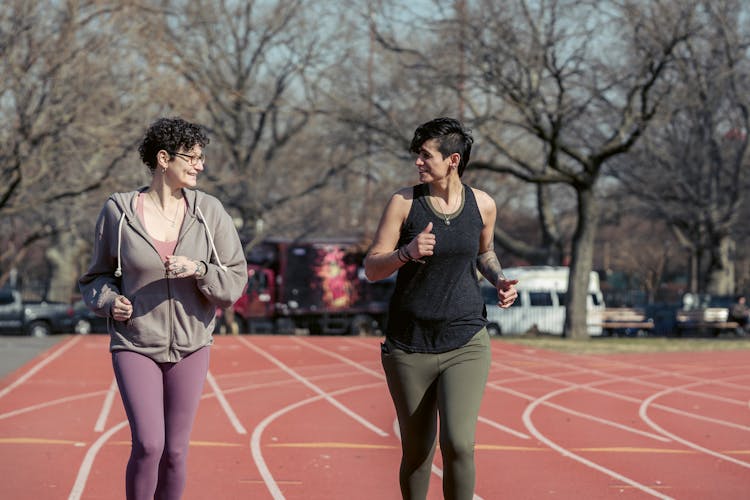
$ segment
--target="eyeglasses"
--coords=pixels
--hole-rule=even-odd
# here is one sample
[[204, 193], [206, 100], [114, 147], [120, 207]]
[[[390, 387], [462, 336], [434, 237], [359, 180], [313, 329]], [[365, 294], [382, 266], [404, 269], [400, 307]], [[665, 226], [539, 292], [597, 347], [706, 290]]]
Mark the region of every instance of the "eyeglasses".
[[198, 165], [196, 164], [200, 161], [203, 165], [206, 159], [205, 154], [201, 153], [200, 157], [183, 153], [175, 152], [169, 152], [169, 154], [179, 156], [185, 158], [190, 166]]

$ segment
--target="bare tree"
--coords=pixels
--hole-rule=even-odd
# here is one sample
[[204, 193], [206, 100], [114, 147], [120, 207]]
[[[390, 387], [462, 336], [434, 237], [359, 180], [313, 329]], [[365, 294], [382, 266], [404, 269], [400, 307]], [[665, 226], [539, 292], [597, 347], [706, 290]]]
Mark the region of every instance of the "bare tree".
[[162, 63], [187, 83], [198, 98], [193, 103], [194, 116], [209, 127], [212, 138], [206, 175], [212, 190], [234, 211], [242, 225], [241, 234], [247, 242], [271, 225], [275, 234], [285, 232], [297, 234], [324, 229], [329, 225], [322, 215], [331, 204], [326, 202], [326, 190], [334, 186], [341, 192], [341, 176], [345, 178], [354, 154], [329, 141], [331, 123], [318, 104], [321, 75], [338, 64], [331, 56], [341, 13], [332, 7], [306, 0], [276, 0], [271, 2], [249, 1], [237, 2], [177, 1], [163, 2], [161, 15], [151, 18], [153, 28], [162, 34]]
[[570, 259], [571, 274], [566, 318], [565, 335], [573, 337], [586, 337], [586, 294], [593, 257], [598, 211], [597, 185], [607, 162], [633, 148], [657, 112], [670, 87], [669, 70], [674, 63], [674, 50], [692, 34], [695, 7], [681, 2], [591, 2], [563, 0], [496, 2], [484, 0], [471, 3], [436, 1], [438, 17], [429, 24], [439, 36], [430, 51], [400, 42], [395, 34], [381, 36], [383, 46], [412, 60], [419, 77], [438, 97], [447, 90], [459, 101], [467, 122], [474, 127], [480, 148], [472, 165], [490, 172], [510, 174], [527, 182], [539, 184], [540, 219], [543, 223], [544, 241], [552, 247], [561, 245], [563, 234], [553, 226], [554, 212], [547, 200], [546, 186], [560, 184], [571, 187], [577, 204]]
[[[121, 33], [126, 11], [117, 1], [110, 4], [95, 1], [31, 2], [11, 0], [0, 6], [0, 118], [5, 125], [0, 130], [0, 166], [4, 180], [0, 190], [0, 212], [3, 231], [0, 237], [0, 284], [5, 282], [11, 270], [29, 257], [31, 249], [40, 245], [60, 243], [55, 239], [70, 232], [78, 236], [76, 227], [88, 195], [107, 189], [116, 177], [116, 167], [133, 146], [133, 137], [128, 133], [138, 121], [137, 108], [143, 90], [138, 90], [140, 71], [121, 55], [127, 52], [120, 38], [109, 36], [116, 31]], [[72, 291], [76, 274], [71, 256], [52, 260], [52, 272], [68, 283], [67, 294], [54, 292], [52, 298], [66, 301]]]
[[618, 169], [618, 176], [646, 207], [647, 215], [664, 221], [690, 253], [690, 291], [726, 295], [735, 293], [735, 244], [742, 206], [747, 199], [746, 193], [750, 179], [747, 173], [748, 128], [750, 124], [749, 104], [746, 90], [750, 81], [750, 68], [747, 62], [747, 52], [750, 45], [750, 33], [742, 23], [750, 11], [740, 1], [724, 0], [720, 2], [702, 2], [700, 6], [701, 31], [679, 51], [675, 89], [669, 101], [669, 114], [652, 128], [640, 146], [627, 160], [629, 167]]

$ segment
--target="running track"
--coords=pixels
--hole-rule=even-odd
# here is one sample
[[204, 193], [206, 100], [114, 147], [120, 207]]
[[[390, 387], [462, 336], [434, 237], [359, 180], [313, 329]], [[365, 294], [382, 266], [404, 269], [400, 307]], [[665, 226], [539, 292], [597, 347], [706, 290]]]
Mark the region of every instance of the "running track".
[[[573, 355], [535, 349], [494, 340], [492, 368], [477, 429], [477, 497], [484, 499], [736, 499], [750, 499], [750, 351], [607, 355]], [[213, 347], [210, 372], [192, 436], [186, 500], [272, 499], [399, 499], [396, 473], [400, 454], [393, 410], [380, 368], [378, 338], [254, 336], [218, 337]], [[42, 499], [120, 499], [130, 437], [122, 406], [114, 384], [105, 336], [66, 336], [55, 346], [0, 381], [0, 498], [11, 500]], [[429, 498], [440, 499], [441, 462], [436, 456]]]

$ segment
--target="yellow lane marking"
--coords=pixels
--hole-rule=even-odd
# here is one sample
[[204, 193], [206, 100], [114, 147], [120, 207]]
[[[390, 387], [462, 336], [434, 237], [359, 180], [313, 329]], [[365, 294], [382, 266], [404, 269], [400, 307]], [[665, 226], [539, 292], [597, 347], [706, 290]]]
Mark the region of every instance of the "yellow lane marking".
[[[294, 480], [275, 480], [274, 482], [281, 485], [302, 485], [303, 483], [302, 481]], [[262, 480], [240, 480], [239, 483], [242, 484], [266, 484], [266, 482]]]
[[516, 446], [496, 445], [483, 445], [479, 444], [474, 446], [476, 450], [504, 451], [549, 451], [549, 448], [533, 447]]
[[617, 452], [640, 453], [655, 453], [678, 454], [692, 454], [697, 453], [693, 450], [682, 450], [658, 448], [645, 448], [623, 447], [610, 447], [598, 448], [577, 448], [571, 451], [590, 452]]
[[[635, 490], [637, 487], [625, 484], [613, 484], [608, 487], [612, 489], [618, 488], [621, 491], [628, 489]], [[649, 485], [649, 488], [656, 490], [665, 490], [672, 489], [672, 486], [664, 485]]]
[[54, 439], [36, 438], [28, 438], [21, 437], [17, 438], [0, 438], [0, 444], [58, 444], [80, 446], [84, 446], [87, 444], [79, 441], [69, 440]]
[[244, 444], [236, 443], [217, 442], [205, 441], [190, 441], [190, 446], [216, 447], [245, 447], [248, 445]]
[[376, 445], [353, 443], [331, 442], [322, 442], [318, 443], [276, 443], [267, 445], [267, 447], [276, 448], [332, 448], [355, 449], [398, 449], [399, 445]]
[[[20, 438], [0, 438], [0, 444], [52, 444], [71, 445], [80, 447], [89, 445], [88, 443], [79, 441], [69, 440], [19, 437]], [[216, 442], [206, 441], [190, 441], [190, 446], [219, 447], [245, 447], [245, 444], [237, 443]], [[131, 446], [131, 441], [112, 441], [108, 444], [118, 446]]]
[[[248, 445], [241, 443], [215, 442], [209, 441], [197, 441], [191, 440], [189, 443], [190, 446], [205, 447], [244, 447]], [[109, 443], [112, 445], [131, 445], [131, 441], [113, 441]]]
[[[385, 445], [339, 442], [294, 442], [290, 443], [275, 443], [264, 445], [269, 448], [304, 448], [309, 449], [318, 448], [341, 449], [399, 449], [401, 445]], [[569, 451], [596, 453], [641, 453], [664, 454], [695, 454], [699, 452], [693, 450], [681, 449], [627, 447], [587, 447], [585, 448], [573, 448]], [[37, 438], [20, 437], [16, 438], [0, 438], [0, 444], [19, 444], [70, 445], [78, 447], [89, 446], [86, 442], [72, 440]], [[500, 445], [477, 444], [475, 450], [494, 451], [515, 451], [524, 452], [553, 451], [548, 448]], [[245, 443], [216, 442], [211, 441], [190, 441], [190, 446], [201, 447], [246, 447]], [[729, 455], [750, 455], [750, 450], [725, 450], [720, 452]], [[109, 445], [120, 446], [131, 446], [131, 441], [110, 441]]]

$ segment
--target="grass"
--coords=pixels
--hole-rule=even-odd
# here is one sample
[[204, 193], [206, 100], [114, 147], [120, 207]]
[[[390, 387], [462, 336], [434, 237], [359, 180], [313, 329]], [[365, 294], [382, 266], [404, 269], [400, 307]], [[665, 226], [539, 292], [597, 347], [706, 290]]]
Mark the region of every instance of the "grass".
[[710, 338], [679, 338], [657, 337], [593, 337], [589, 339], [570, 339], [546, 336], [505, 336], [492, 338], [496, 341], [506, 342], [538, 349], [545, 349], [574, 354], [605, 354], [630, 353], [685, 351], [740, 350], [750, 350], [750, 338], [738, 338], [733, 336]]

